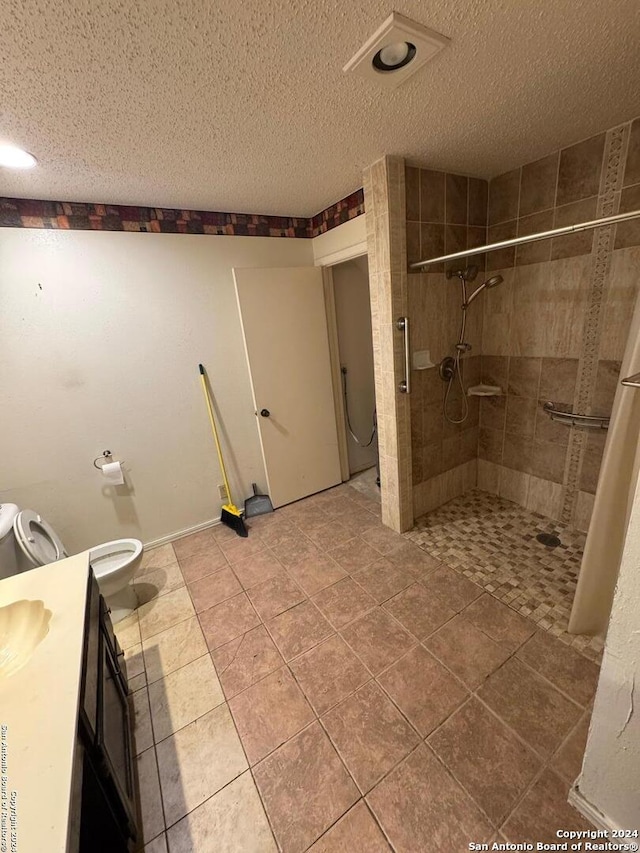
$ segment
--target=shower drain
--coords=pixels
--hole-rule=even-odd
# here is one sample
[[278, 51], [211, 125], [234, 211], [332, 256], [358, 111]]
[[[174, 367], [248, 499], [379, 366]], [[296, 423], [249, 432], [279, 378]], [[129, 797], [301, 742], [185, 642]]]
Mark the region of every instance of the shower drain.
[[554, 548], [561, 545], [561, 539], [556, 535], [551, 533], [547, 533], [541, 532], [536, 537], [537, 541], [544, 545], [548, 547]]

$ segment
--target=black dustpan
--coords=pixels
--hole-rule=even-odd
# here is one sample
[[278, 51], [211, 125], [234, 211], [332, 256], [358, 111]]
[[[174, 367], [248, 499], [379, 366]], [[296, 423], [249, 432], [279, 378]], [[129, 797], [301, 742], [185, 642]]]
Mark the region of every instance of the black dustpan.
[[244, 511], [245, 518], [249, 518], [275, 511], [270, 498], [268, 495], [259, 493], [257, 484], [253, 482], [252, 486], [254, 494], [253, 496], [245, 500]]

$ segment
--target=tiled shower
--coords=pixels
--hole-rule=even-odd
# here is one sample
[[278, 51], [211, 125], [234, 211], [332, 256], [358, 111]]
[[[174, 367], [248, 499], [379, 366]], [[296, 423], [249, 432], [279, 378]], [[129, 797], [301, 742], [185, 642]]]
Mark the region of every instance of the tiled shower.
[[[553, 422], [541, 406], [550, 399], [559, 407], [585, 414], [610, 415], [640, 276], [640, 226], [634, 221], [609, 228], [532, 243], [470, 259], [481, 267], [479, 276], [500, 273], [505, 283], [487, 291], [469, 308], [466, 338], [474, 348], [463, 357], [465, 386], [483, 382], [501, 387], [502, 396], [470, 399], [470, 413], [464, 424], [452, 425], [443, 416], [444, 383], [438, 376], [437, 363], [452, 352], [458, 331], [461, 300], [456, 280], [445, 280], [443, 266], [407, 275], [407, 311], [412, 320], [412, 351], [428, 350], [433, 368], [412, 371], [413, 387], [410, 401], [413, 507], [416, 518], [475, 486], [582, 531], [588, 528], [606, 435], [604, 430], [584, 430]], [[405, 165], [407, 263], [640, 207], [640, 119], [501, 174], [489, 182]], [[449, 402], [455, 414], [460, 404], [460, 393]]]

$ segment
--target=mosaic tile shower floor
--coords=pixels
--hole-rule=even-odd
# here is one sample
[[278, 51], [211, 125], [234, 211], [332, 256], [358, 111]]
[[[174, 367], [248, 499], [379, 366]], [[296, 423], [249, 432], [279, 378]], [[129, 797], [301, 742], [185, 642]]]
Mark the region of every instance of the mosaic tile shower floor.
[[[567, 628], [585, 541], [586, 535], [538, 514], [533, 513], [512, 502], [479, 490], [472, 490], [417, 520], [415, 529], [404, 535], [427, 552], [474, 582], [521, 614], [534, 620], [539, 626], [591, 659], [599, 662], [603, 647], [603, 639], [567, 633]], [[553, 532], [559, 536], [562, 544], [555, 548], [546, 547], [535, 539], [539, 532]]]

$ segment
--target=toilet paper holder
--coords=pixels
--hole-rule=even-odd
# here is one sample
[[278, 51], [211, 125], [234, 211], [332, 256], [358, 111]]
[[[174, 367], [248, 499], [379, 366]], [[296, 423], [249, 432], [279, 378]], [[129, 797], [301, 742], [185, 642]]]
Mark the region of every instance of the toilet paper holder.
[[[100, 456], [96, 457], [93, 461], [93, 466], [97, 469], [101, 471], [103, 466], [98, 462], [102, 459], [103, 463], [108, 459], [112, 459], [112, 454], [110, 450], [105, 450]], [[123, 459], [121, 462], [123, 463]]]

